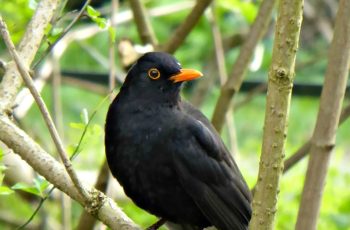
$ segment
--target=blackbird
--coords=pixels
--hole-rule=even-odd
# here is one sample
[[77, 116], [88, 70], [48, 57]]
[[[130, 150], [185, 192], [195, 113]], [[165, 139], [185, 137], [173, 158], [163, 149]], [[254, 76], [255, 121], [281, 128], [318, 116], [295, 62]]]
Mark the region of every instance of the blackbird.
[[109, 107], [105, 127], [105, 147], [107, 160], [111, 171], [124, 189], [126, 195], [130, 197], [137, 206], [165, 220], [185, 226], [192, 226], [192, 229], [202, 229], [211, 225], [221, 230], [236, 230], [247, 229], [251, 216], [251, 193], [235, 162], [216, 131], [205, 116], [198, 110], [188, 103], [181, 100], [180, 91], [182, 83], [203, 76], [199, 71], [188, 69], [183, 69], [177, 60], [169, 54], [161, 52], [151, 52], [143, 55], [131, 68], [119, 93]]

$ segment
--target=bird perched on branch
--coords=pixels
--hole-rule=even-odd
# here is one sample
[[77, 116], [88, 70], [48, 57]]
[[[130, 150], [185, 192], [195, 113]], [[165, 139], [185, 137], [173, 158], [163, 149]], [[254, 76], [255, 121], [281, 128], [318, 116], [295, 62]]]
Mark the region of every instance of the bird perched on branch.
[[251, 216], [251, 194], [235, 162], [224, 145], [220, 137], [208, 120], [201, 112], [188, 103], [181, 100], [180, 91], [182, 83], [203, 76], [199, 71], [188, 69], [183, 69], [177, 60], [168, 54], [160, 52], [150, 52], [142, 56], [131, 68], [119, 93], [110, 106], [107, 116], [105, 128], [105, 141], [106, 155], [111, 172], [123, 187], [126, 195], [130, 197], [136, 205], [159, 217], [164, 220], [185, 226], [191, 226], [191, 229], [202, 229], [209, 226], [214, 226], [220, 230], [240, 230], [247, 229]]

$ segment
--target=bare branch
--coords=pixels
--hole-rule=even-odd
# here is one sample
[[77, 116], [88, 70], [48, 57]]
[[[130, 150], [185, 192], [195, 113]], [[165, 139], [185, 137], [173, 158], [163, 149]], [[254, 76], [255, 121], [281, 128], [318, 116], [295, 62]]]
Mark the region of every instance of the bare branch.
[[[115, 85], [115, 77], [116, 73], [115, 66], [115, 43], [110, 34], [109, 39], [109, 65], [110, 69], [109, 76], [109, 88], [110, 92], [114, 91]], [[95, 184], [95, 188], [102, 192], [106, 192], [108, 185], [109, 173], [109, 169], [106, 159], [105, 161], [100, 169], [97, 180]], [[84, 210], [80, 216], [78, 225], [76, 229], [79, 230], [93, 230], [96, 222], [96, 219]], [[116, 25], [115, 20], [115, 16], [118, 9], [118, 0], [112, 0], [111, 13], [111, 27], [115, 28]], [[113, 100], [113, 96], [112, 92], [110, 95], [110, 100]]]
[[[116, 49], [115, 48], [115, 42], [110, 33], [109, 40], [109, 89], [111, 92], [113, 91], [115, 87], [116, 75], [115, 56]], [[111, 13], [111, 24], [110, 26], [115, 29], [116, 25], [115, 16], [118, 9], [118, 0], [112, 0]], [[111, 94], [111, 101], [113, 98], [113, 94]]]
[[[40, 46], [45, 30], [54, 14], [60, 0], [43, 0], [39, 2], [39, 3], [34, 15], [31, 20], [27, 27], [25, 34], [22, 39], [19, 45], [18, 53], [22, 60], [24, 64], [29, 66], [35, 56], [37, 51]], [[0, 85], [0, 113], [7, 112], [11, 111], [12, 104], [16, 97], [18, 91], [22, 83], [22, 79], [18, 76], [19, 74], [16, 67], [15, 63], [8, 63], [6, 70], [7, 70]]]
[[56, 40], [48, 47], [38, 60], [33, 66], [33, 69], [36, 69], [37, 67], [41, 62], [51, 51], [60, 40], [69, 32], [76, 23], [82, 17], [84, 12], [85, 12], [86, 7], [90, 4], [91, 0], [86, 0], [85, 4], [83, 6], [79, 12], [76, 16], [71, 22], [64, 30]]
[[213, 0], [198, 0], [196, 4], [189, 15], [184, 19], [183, 23], [179, 26], [168, 41], [162, 48], [163, 51], [166, 52], [170, 53], [174, 53], [177, 49], [184, 41], [187, 36], [192, 30], [193, 28], [197, 23], [207, 7], [209, 6], [212, 1]]
[[[102, 192], [106, 192], [108, 184], [109, 174], [110, 176], [109, 168], [107, 162], [108, 161], [105, 161], [102, 166], [101, 168], [94, 187], [98, 190]], [[89, 212], [84, 211], [80, 216], [78, 226], [75, 228], [78, 230], [93, 230], [96, 222], [96, 218], [95, 218], [88, 213]]]
[[[208, 15], [208, 19], [211, 26], [214, 43], [214, 48], [217, 66], [217, 68], [219, 71], [220, 84], [223, 85], [227, 80], [227, 73], [225, 63], [225, 56], [222, 39], [221, 33], [219, 27], [217, 23], [217, 20], [214, 9], [214, 4], [212, 4], [207, 14]], [[226, 123], [229, 136], [229, 140], [231, 153], [233, 156], [238, 154], [237, 139], [236, 130], [234, 121], [233, 112], [232, 108], [231, 108], [226, 115], [225, 120], [226, 118]]]
[[85, 190], [82, 186], [77, 176], [67, 155], [64, 148], [61, 140], [46, 106], [43, 100], [40, 95], [36, 89], [32, 79], [28, 72], [26, 68], [20, 59], [11, 40], [5, 23], [0, 16], [0, 31], [4, 41], [11, 55], [14, 60], [21, 75], [28, 88], [33, 96], [42, 114], [48, 128], [51, 136], [56, 146], [58, 152], [65, 167], [77, 189], [82, 197], [86, 199], [85, 201], [88, 202], [87, 198], [87, 194]]
[[283, 173], [287, 172], [290, 168], [296, 164], [304, 157], [308, 154], [311, 146], [311, 141], [310, 139], [305, 143], [292, 155], [287, 159], [284, 162], [284, 166]]
[[338, 11], [336, 18], [333, 39], [330, 48], [328, 58], [328, 64], [326, 72], [324, 85], [321, 96], [319, 110], [315, 128], [311, 142], [310, 157], [298, 215], [296, 226], [296, 230], [305, 230], [303, 229], [313, 230], [317, 228], [317, 221], [320, 209], [322, 195], [328, 169], [329, 162], [332, 151], [335, 144], [336, 134], [337, 129], [348, 77], [350, 62], [350, 18], [347, 16], [350, 11], [350, 1], [346, 0], [340, 0]]
[[249, 32], [237, 58], [232, 68], [232, 72], [228, 80], [222, 88], [213, 115], [212, 122], [215, 128], [220, 132], [223, 126], [225, 114], [227, 112], [233, 96], [237, 93], [242, 84], [246, 69], [247, 69], [255, 48], [258, 42], [264, 34], [271, 19], [272, 11], [274, 7], [276, 0], [264, 0], [261, 4], [259, 12]]
[[287, 133], [287, 125], [289, 113], [290, 100], [294, 77], [296, 52], [297, 51], [302, 19], [303, 0], [281, 0], [279, 3], [277, 21], [275, 29], [275, 38], [272, 56], [272, 62], [269, 69], [268, 84], [268, 90], [266, 104], [264, 127], [262, 150], [260, 161], [258, 179], [256, 186], [252, 204], [253, 208], [253, 214], [249, 226], [250, 230], [261, 229], [273, 229], [279, 188], [279, 183], [283, 168], [283, 162], [285, 147], [285, 140]]
[[92, 188], [85, 186], [87, 189], [91, 203], [86, 204], [85, 201], [78, 192], [75, 186], [71, 181], [64, 167], [38, 145], [24, 132], [12, 123], [7, 116], [0, 115], [0, 140], [4, 142], [8, 147], [12, 149], [36, 171], [59, 189], [81, 204], [90, 213], [96, 217], [112, 229], [133, 230], [140, 230], [122, 211], [114, 202], [114, 201], [107, 197], [102, 193]]
[[154, 47], [156, 47], [158, 43], [150, 21], [145, 8], [143, 4], [142, 4], [140, 0], [130, 0], [130, 6], [132, 10], [135, 23], [137, 27], [138, 32], [142, 42], [145, 44], [150, 44]]

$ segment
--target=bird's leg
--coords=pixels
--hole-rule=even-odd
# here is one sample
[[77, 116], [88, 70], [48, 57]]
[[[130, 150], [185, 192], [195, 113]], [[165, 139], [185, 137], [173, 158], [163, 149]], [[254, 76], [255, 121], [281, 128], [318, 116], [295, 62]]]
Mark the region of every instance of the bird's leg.
[[149, 227], [145, 229], [148, 230], [156, 230], [162, 226], [164, 223], [165, 225], [166, 219], [162, 218], [160, 219], [155, 223]]

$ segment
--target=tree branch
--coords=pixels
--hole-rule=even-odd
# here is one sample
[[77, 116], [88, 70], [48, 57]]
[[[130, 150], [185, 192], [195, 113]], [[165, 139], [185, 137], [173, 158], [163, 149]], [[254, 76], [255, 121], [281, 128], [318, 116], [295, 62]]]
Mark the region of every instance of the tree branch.
[[258, 42], [262, 37], [266, 30], [268, 25], [270, 22], [272, 13], [276, 0], [264, 0], [261, 4], [259, 12], [255, 19], [255, 20], [246, 38], [238, 56], [232, 68], [232, 72], [228, 80], [221, 89], [220, 95], [215, 107], [214, 113], [212, 118], [212, 122], [215, 128], [220, 132], [223, 126], [225, 114], [226, 114], [231, 103], [233, 95], [237, 93], [242, 84], [246, 69], [247, 69], [255, 48]]
[[259, 229], [273, 229], [278, 195], [280, 178], [282, 174], [285, 143], [290, 102], [292, 87], [295, 73], [294, 73], [296, 53], [298, 45], [302, 19], [303, 0], [280, 0], [275, 31], [275, 38], [272, 56], [272, 62], [269, 69], [267, 98], [266, 105], [264, 127], [262, 150], [260, 161], [258, 179], [252, 204], [253, 208], [253, 213], [249, 228], [252, 230]]
[[71, 22], [64, 30], [60, 35], [45, 51], [38, 60], [33, 66], [33, 69], [36, 69], [37, 67], [41, 62], [51, 51], [60, 40], [66, 35], [79, 20], [82, 17], [85, 10], [89, 4], [90, 4], [91, 0], [86, 0], [85, 4], [83, 6], [79, 12], [76, 16]]
[[[107, 162], [108, 161], [105, 161], [100, 169], [96, 182], [94, 187], [98, 190], [102, 192], [106, 192], [108, 185], [109, 173], [110, 175], [109, 168]], [[78, 226], [75, 228], [78, 230], [93, 230], [96, 222], [96, 219], [87, 212], [83, 211], [80, 216]]]
[[114, 201], [107, 197], [102, 193], [92, 188], [86, 186], [89, 196], [90, 204], [86, 204], [78, 192], [75, 186], [71, 181], [64, 167], [30, 138], [27, 134], [12, 123], [8, 117], [0, 114], [0, 140], [5, 143], [8, 147], [12, 149], [36, 171], [56, 187], [81, 204], [85, 209], [112, 229], [133, 230], [140, 230], [122, 211], [114, 202]]
[[[110, 70], [109, 75], [109, 91], [113, 92], [115, 85], [115, 77], [116, 73], [115, 64], [115, 43], [110, 34], [109, 39], [109, 66]], [[106, 192], [108, 185], [109, 173], [109, 169], [107, 161], [105, 160], [101, 168], [100, 168], [98, 176], [94, 187], [100, 191]], [[80, 216], [77, 228], [77, 230], [90, 230], [94, 229], [95, 224], [97, 220], [95, 218], [85, 211], [83, 211]], [[111, 27], [115, 28], [116, 25], [115, 21], [116, 17], [115, 16], [118, 9], [118, 4], [119, 6], [118, 0], [112, 0], [111, 11]], [[111, 92], [110, 97], [111, 102], [114, 96]]]
[[43, 100], [40, 95], [36, 89], [32, 79], [28, 72], [26, 68], [20, 59], [11, 40], [5, 23], [0, 15], [0, 31], [4, 41], [11, 55], [14, 60], [21, 75], [28, 88], [33, 96], [42, 114], [51, 136], [56, 146], [58, 152], [64, 165], [72, 180], [83, 199], [88, 203], [89, 201], [87, 200], [88, 196], [86, 191], [82, 186], [76, 174], [68, 157], [64, 148], [61, 140], [46, 106]]
[[[217, 23], [217, 19], [215, 13], [214, 6], [214, 2], [208, 11], [207, 17], [211, 27], [214, 43], [214, 48], [216, 60], [217, 67], [219, 74], [220, 81], [220, 85], [223, 85], [227, 80], [227, 73], [225, 63], [225, 55], [224, 50], [221, 33], [219, 27]], [[237, 139], [235, 123], [234, 122], [233, 111], [231, 108], [226, 115], [225, 120], [226, 118], [226, 123], [229, 139], [230, 148], [232, 156], [238, 155]]]
[[142, 4], [140, 0], [131, 0], [129, 1], [131, 9], [133, 13], [134, 20], [137, 27], [138, 32], [142, 42], [145, 44], [150, 44], [154, 47], [156, 47], [158, 43], [150, 21], [145, 8], [143, 4]]
[[191, 12], [186, 18], [183, 22], [175, 31], [172, 36], [168, 41], [167, 43], [163, 45], [162, 50], [169, 53], [174, 53], [178, 48], [184, 41], [187, 36], [192, 30], [199, 20], [201, 16], [212, 1], [213, 0], [197, 0], [196, 4], [193, 8]]
[[[54, 14], [60, 0], [43, 0], [39, 2], [39, 3], [34, 15], [31, 20], [27, 27], [25, 34], [22, 39], [19, 45], [18, 53], [22, 60], [25, 65], [29, 66], [32, 61], [33, 60], [40, 45], [46, 29], [50, 21]], [[13, 101], [15, 100], [18, 90], [22, 84], [22, 80], [19, 76], [15, 63], [8, 63], [6, 70], [7, 70], [0, 85], [0, 113], [10, 113]]]
[[350, 21], [348, 15], [350, 11], [350, 1], [346, 0], [340, 0], [339, 5], [338, 12], [336, 17], [334, 33], [328, 57], [328, 62], [323, 90], [321, 95], [319, 111], [312, 139], [311, 140], [310, 157], [300, 204], [296, 226], [296, 230], [302, 230], [306, 229], [311, 230], [316, 229], [317, 225], [317, 221], [320, 209], [322, 195], [328, 169], [329, 162], [332, 151], [335, 144], [336, 134], [337, 129], [348, 77], [350, 61]]

